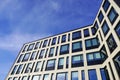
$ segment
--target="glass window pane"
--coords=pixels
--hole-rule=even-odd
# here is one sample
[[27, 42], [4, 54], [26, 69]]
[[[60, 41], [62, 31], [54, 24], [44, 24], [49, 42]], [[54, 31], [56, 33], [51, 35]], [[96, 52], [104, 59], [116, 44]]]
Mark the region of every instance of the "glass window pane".
[[72, 80], [78, 80], [78, 72], [72, 72]]
[[45, 74], [44, 77], [44, 79], [42, 80], [49, 80], [49, 74]]
[[40, 80], [40, 75], [34, 75], [32, 79], [33, 80]]
[[103, 32], [106, 37], [106, 33], [107, 34], [109, 30], [108, 23], [107, 25], [106, 20], [103, 24], [102, 29]]
[[68, 80], [68, 78], [67, 73], [58, 73], [57, 76], [57, 80]]
[[82, 50], [82, 42], [76, 42], [72, 43], [72, 52], [76, 52]]
[[94, 52], [95, 58], [96, 59], [101, 59], [101, 56], [99, 52], [95, 53]]
[[65, 44], [67, 45], [61, 45], [60, 52], [60, 54], [65, 54], [69, 52], [69, 44]]
[[86, 40], [85, 43], [86, 43], [86, 47], [90, 47], [91, 45], [91, 41], [90, 40]]
[[108, 9], [110, 5], [110, 4], [108, 0], [105, 0], [104, 5], [103, 3], [103, 8], [106, 13]]
[[56, 38], [57, 37], [53, 38], [52, 43], [52, 45], [55, 45], [56, 43]]
[[89, 35], [89, 29], [85, 29], [84, 32], [84, 37], [90, 36]]
[[60, 58], [59, 61], [59, 65], [64, 65], [64, 58]]
[[113, 24], [118, 16], [118, 14], [114, 9], [113, 7], [112, 7], [108, 15], [108, 17], [111, 23]]
[[72, 40], [78, 39], [81, 38], [81, 31], [77, 31], [79, 32], [73, 32], [72, 35]]
[[63, 35], [62, 37], [62, 41], [60, 42], [65, 42], [66, 40], [66, 35]]
[[87, 54], [88, 58], [88, 60], [93, 60], [94, 59], [93, 54]]
[[105, 69], [103, 68], [104, 69], [100, 69], [102, 80], [108, 80], [107, 77]]
[[98, 19], [101, 24], [102, 21], [104, 16], [103, 15], [101, 11], [100, 12], [98, 16]]
[[35, 70], [35, 72], [38, 72], [40, 69], [41, 65], [41, 61], [37, 62]]
[[94, 69], [92, 70], [88, 70], [89, 78], [89, 80], [98, 80], [97, 77], [96, 70]]
[[120, 39], [120, 22], [119, 22], [116, 27], [115, 30], [117, 34], [119, 39]]
[[82, 80], [85, 80], [85, 73], [83, 69], [81, 72], [81, 74]]

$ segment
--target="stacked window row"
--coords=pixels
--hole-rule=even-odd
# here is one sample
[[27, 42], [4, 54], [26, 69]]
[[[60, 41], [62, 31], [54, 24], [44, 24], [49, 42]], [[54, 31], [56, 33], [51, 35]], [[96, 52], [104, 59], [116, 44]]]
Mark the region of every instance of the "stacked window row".
[[[43, 74], [43, 76], [39, 74], [35, 75], [33, 75], [31, 76], [31, 80], [68, 80], [68, 72], [59, 72], [61, 73], [56, 73], [56, 77], [55, 78], [55, 73], [48, 74], [50, 73], [46, 74]], [[86, 79], [85, 76], [85, 71], [83, 70], [79, 71], [82, 73], [80, 73], [77, 71], [71, 71], [71, 80], [85, 80]], [[97, 74], [96, 69], [92, 69], [88, 70], [88, 72], [89, 80], [98, 80], [98, 78]], [[102, 80], [109, 80], [110, 79], [109, 76], [108, 72], [106, 67], [104, 68], [100, 68], [100, 72], [101, 74]], [[7, 80], [29, 80], [30, 78], [30, 76], [25, 76], [21, 77], [18, 77], [20, 78], [15, 77], [12, 79], [11, 77]], [[82, 75], [81, 76], [81, 77], [78, 76]]]
[[[47, 60], [47, 61], [46, 63], [43, 59], [43, 61], [39, 61], [35, 63], [36, 62], [31, 62], [23, 64], [17, 65], [15, 65], [11, 73], [11, 75], [16, 74], [33, 72], [37, 72], [42, 71], [44, 70], [43, 68], [45, 67], [45, 72], [46, 71], [53, 70], [55, 70], [55, 66], [57, 69], [69, 68], [70, 59], [69, 57], [63, 58], [65, 57], [60, 57], [58, 60], [58, 62], [55, 58]], [[102, 64], [104, 62], [107, 57], [106, 52], [105, 54], [106, 50], [105, 51], [103, 47], [100, 51], [100, 52], [87, 53], [86, 57], [87, 59], [87, 63], [89, 67], [89, 65], [93, 65]], [[83, 54], [78, 54], [80, 55], [73, 55], [71, 58], [71, 68], [77, 67], [81, 67], [84, 66], [84, 61]], [[35, 65], [35, 69], [33, 71], [33, 69]], [[25, 70], [25, 71], [22, 70], [26, 69]], [[67, 63], [64, 63], [65, 62]]]

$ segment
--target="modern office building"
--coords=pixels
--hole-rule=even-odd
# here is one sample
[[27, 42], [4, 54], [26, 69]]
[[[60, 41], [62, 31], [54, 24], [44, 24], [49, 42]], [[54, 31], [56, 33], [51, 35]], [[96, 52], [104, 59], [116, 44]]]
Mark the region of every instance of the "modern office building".
[[73, 30], [45, 38], [28, 43], [24, 44], [22, 49], [21, 50], [12, 67], [6, 78], [6, 80], [120, 80], [120, 0], [103, 0], [103, 1], [96, 17], [92, 25], [88, 25], [88, 26]]

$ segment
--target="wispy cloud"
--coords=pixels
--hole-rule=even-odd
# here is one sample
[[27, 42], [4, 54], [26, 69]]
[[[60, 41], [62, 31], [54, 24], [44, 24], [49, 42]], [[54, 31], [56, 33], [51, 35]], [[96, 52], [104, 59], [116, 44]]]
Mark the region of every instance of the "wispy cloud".
[[13, 32], [15, 33], [12, 33], [8, 35], [6, 35], [2, 37], [0, 37], [0, 49], [2, 49], [12, 51], [16, 51], [20, 50], [20, 49], [24, 43], [39, 39], [43, 37], [48, 36], [47, 34], [37, 35], [39, 34], [25, 34], [27, 33], [23, 34], [25, 33]]

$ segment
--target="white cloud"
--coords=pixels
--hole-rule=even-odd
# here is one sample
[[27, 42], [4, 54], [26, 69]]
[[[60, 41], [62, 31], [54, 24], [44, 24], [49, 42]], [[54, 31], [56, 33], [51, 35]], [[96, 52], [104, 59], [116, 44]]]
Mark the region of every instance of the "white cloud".
[[16, 51], [20, 50], [20, 49], [24, 43], [25, 43], [35, 40], [39, 39], [43, 37], [48, 36], [47, 34], [37, 35], [39, 34], [26, 34], [18, 32], [14, 32], [8, 35], [3, 36], [5, 37], [0, 37], [0, 49], [2, 49], [12, 51]]

